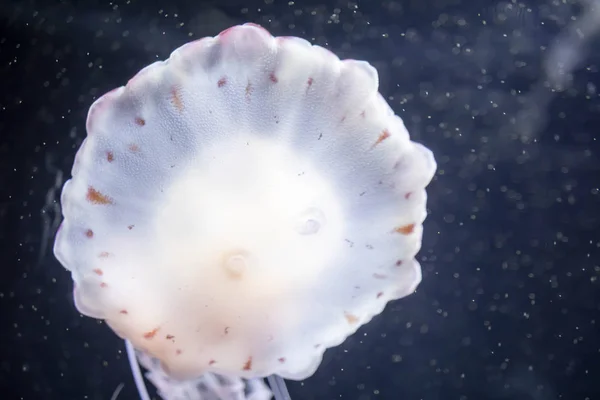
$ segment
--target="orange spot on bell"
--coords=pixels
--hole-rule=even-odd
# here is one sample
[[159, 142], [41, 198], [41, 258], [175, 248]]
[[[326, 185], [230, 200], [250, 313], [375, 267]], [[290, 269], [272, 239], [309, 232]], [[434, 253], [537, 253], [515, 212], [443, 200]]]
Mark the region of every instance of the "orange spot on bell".
[[286, 357], [282, 357], [277, 360], [281, 363], [284, 363], [286, 359], [284, 358]]
[[98, 269], [94, 269], [93, 272], [100, 276], [104, 275], [103, 274], [103, 271], [101, 269], [97, 268]]
[[243, 370], [248, 371], [252, 369], [252, 357], [249, 357], [245, 364], [244, 363]]
[[120, 314], [124, 314], [124, 315], [128, 314], [128, 311], [124, 309], [122, 309], [121, 311], [120, 309]]
[[140, 117], [136, 117], [135, 119], [135, 123], [139, 126], [144, 126], [146, 123], [144, 119]]
[[94, 232], [90, 229], [88, 229], [85, 233], [86, 237], [91, 238], [94, 236]]
[[402, 265], [403, 261], [401, 260], [397, 260], [399, 261], [396, 261], [395, 265], [398, 267]]
[[212, 359], [211, 359], [208, 364], [211, 365], [212, 365], [216, 363], [216, 360]]
[[307, 94], [312, 85], [314, 81], [315, 80], [311, 77], [309, 77], [307, 81], [307, 84], [305, 92]]
[[140, 150], [138, 145], [132, 143], [131, 145], [130, 143], [128, 147], [130, 151], [134, 152], [138, 152]]
[[159, 330], [160, 328], [156, 327], [158, 328], [155, 328], [151, 331], [144, 333], [143, 337], [148, 340], [153, 339]]
[[383, 296], [384, 293], [382, 292], [378, 292], [376, 297], [379, 298], [382, 296]]
[[181, 96], [179, 88], [176, 87], [171, 90], [171, 101], [172, 103], [179, 112], [183, 111], [184, 105], [183, 107], [183, 102]]
[[134, 227], [134, 225], [129, 225], [128, 228], [130, 230], [132, 230]]
[[176, 349], [176, 355], [180, 355], [182, 352], [182, 350], [180, 349]]
[[112, 199], [109, 197], [101, 193], [95, 189], [91, 186], [90, 186], [87, 193], [86, 198], [88, 201], [94, 204], [98, 204], [103, 205], [112, 204]]
[[269, 78], [271, 82], [276, 83], [278, 82], [278, 79], [274, 73], [272, 73], [274, 72], [270, 73]]
[[371, 148], [373, 148], [382, 142], [386, 139], [390, 137], [390, 134], [388, 130], [386, 129], [387, 130], [383, 130], [383, 131], [379, 136], [377, 140], [373, 145]]
[[101, 282], [100, 285], [101, 288], [106, 288], [108, 286], [105, 282]]
[[354, 315], [349, 313], [344, 313], [345, 317], [349, 324], [355, 324], [358, 322], [358, 318]]
[[249, 99], [251, 94], [253, 90], [252, 84], [249, 81], [248, 83], [245, 90], [246, 97]]
[[399, 227], [395, 228], [395, 232], [406, 235], [410, 234], [414, 232], [415, 224], [409, 224]]
[[106, 157], [108, 162], [113, 162], [114, 160], [114, 156], [113, 152], [109, 151], [107, 153], [107, 157]]
[[217, 84], [219, 88], [224, 86], [227, 82], [227, 81], [226, 77], [222, 77], [221, 80], [220, 78]]
[[167, 341], [168, 340], [174, 339], [174, 336], [169, 334], [167, 334], [166, 337]]

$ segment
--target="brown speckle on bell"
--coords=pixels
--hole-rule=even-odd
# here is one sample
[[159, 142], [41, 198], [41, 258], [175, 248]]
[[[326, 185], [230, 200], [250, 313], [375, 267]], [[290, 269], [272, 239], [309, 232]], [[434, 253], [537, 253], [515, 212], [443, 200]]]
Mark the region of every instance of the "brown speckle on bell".
[[158, 327], [148, 332], [144, 333], [143, 337], [146, 339], [153, 339], [159, 330], [159, 328]]
[[183, 111], [184, 107], [183, 102], [180, 91], [180, 88], [176, 87], [174, 87], [171, 91], [171, 102], [179, 112]]
[[112, 199], [109, 197], [103, 194], [91, 186], [88, 189], [86, 196], [86, 199], [93, 204], [103, 205], [112, 204]]
[[358, 322], [358, 318], [354, 315], [349, 313], [346, 313], [344, 314], [346, 319], [349, 324], [355, 324]]
[[395, 232], [398, 233], [405, 235], [406, 235], [410, 234], [414, 232], [415, 224], [409, 224], [399, 227], [395, 228]]

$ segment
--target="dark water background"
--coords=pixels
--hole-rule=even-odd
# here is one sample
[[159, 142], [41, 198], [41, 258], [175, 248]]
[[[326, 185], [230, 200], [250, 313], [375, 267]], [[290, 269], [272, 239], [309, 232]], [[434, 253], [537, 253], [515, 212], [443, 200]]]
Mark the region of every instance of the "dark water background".
[[69, 174], [75, 151], [83, 138], [86, 110], [97, 96], [124, 83], [143, 66], [167, 56], [185, 41], [216, 33], [239, 22], [258, 22], [276, 35], [297, 35], [328, 47], [343, 58], [365, 59], [379, 68], [381, 89], [414, 137], [434, 150], [440, 167], [432, 184], [421, 259], [425, 273], [417, 294], [390, 304], [383, 313], [340, 346], [327, 352], [319, 372], [304, 382], [288, 382], [293, 399], [420, 400], [600, 400], [600, 150], [599, 43], [592, 34], [598, 23], [591, 9], [576, 1], [527, 1], [523, 7], [506, 2], [465, 0], [353, 1], [208, 0], [28, 1], [0, 0], [0, 399], [109, 399], [120, 382], [126, 384], [118, 399], [137, 398], [122, 343], [104, 324], [79, 315], [72, 304], [70, 276], [53, 257], [49, 248], [58, 218], [58, 189]]

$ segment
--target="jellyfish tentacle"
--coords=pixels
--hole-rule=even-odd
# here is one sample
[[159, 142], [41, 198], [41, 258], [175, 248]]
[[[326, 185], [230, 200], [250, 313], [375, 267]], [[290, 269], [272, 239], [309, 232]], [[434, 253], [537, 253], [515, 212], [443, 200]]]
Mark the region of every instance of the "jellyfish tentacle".
[[277, 375], [271, 375], [267, 377], [267, 379], [270, 387], [276, 400], [292, 400], [286, 386], [284, 379]]
[[135, 350], [133, 346], [129, 340], [125, 340], [125, 345], [130, 366], [133, 375], [137, 390], [141, 400], [151, 400], [146, 387], [135, 352]]

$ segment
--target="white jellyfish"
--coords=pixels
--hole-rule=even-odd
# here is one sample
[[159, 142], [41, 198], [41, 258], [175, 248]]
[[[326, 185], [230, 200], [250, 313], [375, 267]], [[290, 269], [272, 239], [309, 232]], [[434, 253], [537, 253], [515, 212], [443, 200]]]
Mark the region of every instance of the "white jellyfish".
[[146, 67], [125, 85], [102, 96], [90, 108], [86, 126], [88, 134], [76, 155], [71, 178], [64, 186], [61, 200], [64, 220], [55, 240], [55, 256], [73, 274], [75, 307], [83, 314], [103, 320], [133, 348], [164, 399], [264, 399], [272, 397], [261, 379], [270, 376], [276, 398], [286, 398], [284, 379], [301, 380], [314, 374], [326, 349], [338, 345], [384, 309], [387, 302], [411, 294], [421, 280], [420, 267], [415, 257], [421, 246], [422, 224], [426, 216], [426, 188], [437, 168], [431, 151], [411, 140], [401, 118], [395, 115], [378, 91], [378, 74], [366, 61], [341, 60], [327, 50], [296, 37], [274, 37], [258, 25], [246, 24], [180, 47], [166, 60]]

